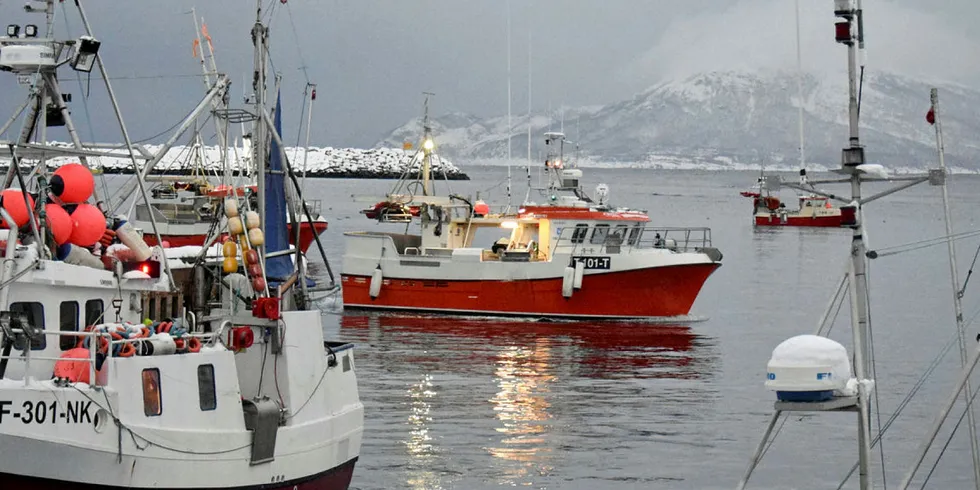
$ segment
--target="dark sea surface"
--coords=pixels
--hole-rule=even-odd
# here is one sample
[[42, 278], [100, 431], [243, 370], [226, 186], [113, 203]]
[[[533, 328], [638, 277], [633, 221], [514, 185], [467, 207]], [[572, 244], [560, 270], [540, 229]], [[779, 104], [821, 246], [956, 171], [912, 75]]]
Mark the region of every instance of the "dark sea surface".
[[[756, 173], [584, 168], [586, 191], [602, 181], [610, 186], [612, 203], [650, 210], [653, 226], [711, 226], [715, 246], [724, 252], [723, 266], [709, 279], [692, 311], [698, 321], [683, 324], [547, 322], [343, 312], [339, 296], [322, 301], [326, 336], [355, 343], [359, 385], [366, 421], [362, 451], [352, 486], [359, 489], [474, 489], [516, 487], [542, 489], [710, 489], [735, 488], [773, 410], [774, 394], [763, 387], [771, 349], [787, 338], [813, 332], [846, 268], [850, 230], [756, 229], [751, 225], [751, 201], [738, 195], [755, 181]], [[871, 409], [886, 420], [956, 331], [945, 243], [870, 261], [871, 305], [879, 403]], [[850, 413], [792, 415], [781, 429], [749, 485], [750, 489], [835, 488], [857, 459], [856, 414]], [[882, 458], [889, 489], [899, 484], [959, 372], [958, 349], [953, 348], [882, 440], [883, 455], [874, 450], [874, 481], [883, 489]], [[869, 248], [886, 248], [944, 235], [940, 189], [924, 184], [865, 206]], [[334, 275], [341, 271], [344, 231], [389, 229], [357, 213], [375, 201], [355, 201], [351, 195], [384, 196], [393, 181], [311, 179], [306, 183], [308, 198], [322, 199], [330, 228], [323, 236]], [[970, 452], [965, 421], [927, 484], [928, 488], [955, 489], [972, 487]], [[950, 186], [956, 231], [977, 230], [980, 177], [956, 175]], [[506, 167], [466, 167], [472, 181], [450, 183], [454, 193], [480, 195], [494, 204], [506, 203]], [[965, 317], [972, 322], [978, 311], [980, 278], [971, 280], [964, 296]], [[978, 238], [958, 241], [961, 283], [977, 249]], [[831, 337], [851, 348], [847, 303], [837, 317]], [[527, 189], [523, 169], [514, 168], [513, 203], [521, 202]], [[929, 472], [939, 452], [933, 450], [919, 475]], [[962, 414], [962, 403], [952, 413], [950, 428]], [[941, 449], [949, 434], [947, 427], [936, 441]], [[865, 196], [886, 187], [866, 184]], [[975, 337], [979, 327], [971, 322], [968, 336]], [[846, 195], [847, 186], [826, 187]], [[856, 477], [844, 488], [857, 488]]]

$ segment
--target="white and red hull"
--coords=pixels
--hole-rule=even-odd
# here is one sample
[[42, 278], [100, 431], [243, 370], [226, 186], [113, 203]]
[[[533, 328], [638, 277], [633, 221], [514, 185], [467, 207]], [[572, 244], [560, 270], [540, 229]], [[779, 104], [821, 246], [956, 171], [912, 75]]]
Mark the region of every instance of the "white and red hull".
[[405, 278], [387, 278], [379, 296], [372, 299], [369, 294], [370, 276], [342, 274], [344, 308], [378, 309], [514, 316], [539, 316], [573, 318], [603, 318], [674, 317], [688, 314], [704, 283], [720, 264], [708, 262], [591, 274], [583, 276], [582, 286], [568, 298], [562, 296], [562, 277], [519, 280], [440, 280]]
[[[207, 223], [202, 223], [198, 227], [184, 226], [185, 230], [161, 229], [161, 238], [173, 247], [192, 246], [203, 246], [211, 226]], [[299, 246], [301, 251], [305, 253], [316, 237], [326, 231], [328, 224], [325, 220], [314, 221], [312, 225], [308, 222], [300, 223], [300, 235]], [[157, 245], [156, 237], [152, 232], [152, 227], [147, 223], [144, 228], [144, 241], [151, 246]], [[292, 223], [287, 223], [290, 244], [295, 245], [295, 233]], [[228, 233], [222, 233], [221, 237], [226, 237]]]
[[839, 212], [835, 214], [821, 215], [809, 215], [805, 216], [797, 215], [790, 215], [782, 216], [776, 213], [759, 213], [754, 216], [754, 221], [756, 226], [780, 226], [803, 227], [841, 227], [843, 223], [842, 215]]

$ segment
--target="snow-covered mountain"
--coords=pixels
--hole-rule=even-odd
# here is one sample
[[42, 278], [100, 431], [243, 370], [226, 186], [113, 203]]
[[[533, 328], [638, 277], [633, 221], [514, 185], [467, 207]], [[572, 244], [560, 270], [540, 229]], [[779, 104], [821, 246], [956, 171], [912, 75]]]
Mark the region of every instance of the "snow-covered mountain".
[[[565, 110], [565, 133], [581, 147], [582, 164], [627, 164], [657, 167], [738, 168], [797, 168], [799, 159], [798, 107], [802, 104], [804, 113], [807, 168], [815, 169], [839, 167], [840, 149], [847, 144], [847, 75], [804, 76], [802, 101], [798, 94], [795, 72], [728, 71], [704, 73], [684, 79], [660, 83], [629, 99], [599, 107]], [[880, 163], [894, 170], [929, 167], [935, 163], [935, 129], [926, 122], [925, 115], [929, 107], [929, 88], [938, 85], [948, 165], [964, 170], [980, 170], [980, 143], [974, 137], [980, 133], [980, 90], [951, 84], [931, 84], [897, 75], [868, 72], [862, 92], [861, 136], [870, 163]], [[505, 158], [510, 134], [514, 158], [523, 160], [527, 146], [527, 117], [515, 117], [512, 131], [507, 131], [506, 115], [484, 119], [458, 113], [435, 118], [431, 122], [440, 153], [456, 160], [481, 160]], [[420, 121], [414, 120], [393, 131], [376, 145], [380, 147], [400, 147], [404, 141], [415, 141], [420, 133]], [[558, 122], [546, 115], [532, 118], [532, 157], [541, 159], [543, 131], [558, 130]]]

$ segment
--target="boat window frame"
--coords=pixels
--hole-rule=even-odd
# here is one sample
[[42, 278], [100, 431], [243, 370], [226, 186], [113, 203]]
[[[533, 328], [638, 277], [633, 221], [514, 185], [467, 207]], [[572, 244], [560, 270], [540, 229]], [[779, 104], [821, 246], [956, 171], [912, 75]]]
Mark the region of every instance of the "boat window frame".
[[[28, 320], [35, 329], [39, 331], [43, 331], [45, 327], [45, 318], [44, 305], [40, 302], [22, 301], [9, 304], [9, 310], [13, 313], [21, 313], [26, 315]], [[40, 351], [46, 349], [46, 335], [42, 334], [37, 338], [31, 340], [31, 351]], [[24, 351], [24, 342], [27, 337], [23, 334], [15, 334], [14, 349]], [[27, 305], [28, 310], [22, 309], [22, 305]]]
[[[144, 414], [147, 417], [161, 416], [162, 412], [162, 386], [159, 368], [146, 368], [141, 371], [142, 392], [143, 396]], [[152, 389], [155, 383], [156, 391], [155, 400], [152, 392], [148, 392], [148, 388]]]
[[[85, 326], [96, 325], [101, 319], [104, 324], [104, 315], [105, 311], [104, 302], [101, 298], [87, 300], [85, 303]], [[98, 304], [98, 313], [96, 316], [91, 306]]]
[[629, 234], [627, 240], [627, 244], [632, 246], [638, 244], [642, 233], [643, 227], [641, 224], [637, 224], [630, 228]]
[[592, 231], [590, 239], [590, 243], [596, 245], [600, 245], [604, 244], [606, 239], [609, 235], [610, 225], [606, 223], [599, 223], [601, 224], [596, 224]]
[[[66, 332], [79, 332], [79, 323], [80, 305], [78, 301], [64, 301], [59, 304], [59, 331]], [[77, 346], [79, 337], [68, 335], [59, 335], [59, 347], [61, 351], [71, 350]], [[66, 316], [65, 306], [73, 307], [73, 311], [69, 313], [70, 317]]]
[[[204, 364], [198, 365], [197, 372], [199, 399], [199, 406], [202, 411], [214, 411], [217, 407], [217, 402], [215, 378], [214, 364]], [[202, 373], [209, 373], [210, 379], [208, 380], [206, 376], [202, 377]], [[205, 402], [210, 400], [210, 404]]]
[[580, 223], [576, 224], [573, 230], [570, 241], [574, 244], [579, 244], [584, 243], [589, 234], [590, 225], [586, 223]]

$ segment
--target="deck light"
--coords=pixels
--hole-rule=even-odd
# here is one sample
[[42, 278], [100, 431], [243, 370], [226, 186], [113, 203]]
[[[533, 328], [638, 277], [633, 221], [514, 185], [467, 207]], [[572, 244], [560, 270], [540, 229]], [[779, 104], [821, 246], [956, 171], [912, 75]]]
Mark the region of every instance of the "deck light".
[[37, 26], [32, 24], [29, 24], [25, 26], [24, 31], [25, 37], [30, 38], [38, 37], [37, 36], [38, 29]]
[[515, 229], [518, 227], [518, 223], [512, 220], [508, 220], [506, 221], [501, 222], [500, 226], [501, 228], [510, 229]]
[[434, 147], [434, 143], [432, 139], [425, 139], [423, 143], [423, 149], [426, 151], [432, 151]]
[[6, 32], [8, 37], [14, 38], [18, 37], [20, 30], [20, 26], [15, 24], [11, 24], [7, 26], [7, 30]]
[[101, 43], [94, 38], [87, 36], [82, 36], [79, 40], [76, 54], [71, 63], [72, 68], [81, 72], [91, 72], [94, 66]]

